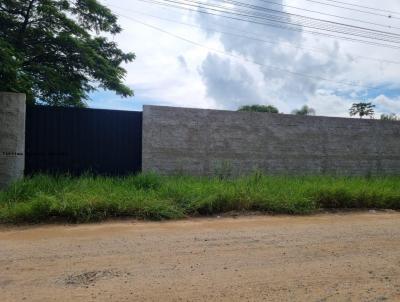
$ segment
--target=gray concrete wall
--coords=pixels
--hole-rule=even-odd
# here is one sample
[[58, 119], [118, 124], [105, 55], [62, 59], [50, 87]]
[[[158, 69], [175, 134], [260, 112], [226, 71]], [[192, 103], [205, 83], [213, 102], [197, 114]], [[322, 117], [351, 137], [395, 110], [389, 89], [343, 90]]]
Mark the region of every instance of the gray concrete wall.
[[143, 117], [143, 159], [142, 166], [144, 171], [155, 171], [166, 174], [181, 173], [196, 175], [210, 175], [226, 171], [236, 174], [245, 174], [258, 169], [270, 174], [318, 174], [353, 175], [400, 174], [400, 122], [322, 117], [309, 117], [278, 114], [220, 111], [151, 106], [144, 106]]
[[24, 171], [24, 160], [25, 138], [25, 127], [26, 99], [25, 94], [15, 93], [0, 92], [0, 189], [5, 188], [7, 185], [16, 180], [23, 177]]

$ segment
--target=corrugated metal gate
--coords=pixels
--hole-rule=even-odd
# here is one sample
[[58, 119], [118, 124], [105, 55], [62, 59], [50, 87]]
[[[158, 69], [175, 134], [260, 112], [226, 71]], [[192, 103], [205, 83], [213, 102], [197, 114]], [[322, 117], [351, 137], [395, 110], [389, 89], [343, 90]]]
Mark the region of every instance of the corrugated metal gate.
[[69, 173], [73, 175], [78, 175], [86, 172], [109, 175], [123, 175], [141, 171], [142, 151], [142, 112], [137, 112], [79, 108], [68, 108], [41, 106], [27, 107], [26, 123], [25, 174], [31, 174], [39, 172], [52, 173]]

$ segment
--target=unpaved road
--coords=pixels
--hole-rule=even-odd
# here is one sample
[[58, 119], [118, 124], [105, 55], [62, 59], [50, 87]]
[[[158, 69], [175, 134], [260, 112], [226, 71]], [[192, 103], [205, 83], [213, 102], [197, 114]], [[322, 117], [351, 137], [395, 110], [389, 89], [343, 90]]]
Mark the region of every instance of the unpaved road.
[[369, 213], [331, 214], [303, 217], [274, 217], [262, 216], [231, 218], [196, 219], [185, 221], [156, 223], [134, 222], [123, 222], [73, 226], [0, 227], [0, 301], [183, 301], [400, 301], [400, 213]]

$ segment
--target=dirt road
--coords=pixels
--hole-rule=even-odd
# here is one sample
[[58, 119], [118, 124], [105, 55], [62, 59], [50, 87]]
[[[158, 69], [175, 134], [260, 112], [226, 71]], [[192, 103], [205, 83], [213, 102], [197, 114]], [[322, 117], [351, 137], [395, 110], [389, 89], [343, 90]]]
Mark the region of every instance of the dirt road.
[[185, 221], [156, 223], [134, 222], [123, 222], [72, 226], [0, 227], [0, 301], [211, 301], [400, 301], [400, 213], [331, 214], [303, 217], [274, 217], [262, 216], [231, 218], [196, 219]]

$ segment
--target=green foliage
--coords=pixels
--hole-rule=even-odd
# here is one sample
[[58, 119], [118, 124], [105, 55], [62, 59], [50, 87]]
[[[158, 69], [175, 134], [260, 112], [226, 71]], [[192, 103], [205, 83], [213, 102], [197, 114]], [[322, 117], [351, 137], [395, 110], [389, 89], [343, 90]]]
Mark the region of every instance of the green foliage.
[[132, 53], [125, 53], [119, 49], [115, 43], [98, 34], [118, 34], [122, 29], [118, 26], [116, 16], [107, 8], [95, 0], [1, 0], [0, 5], [0, 91], [26, 92], [28, 102], [68, 106], [84, 106], [89, 92], [94, 90], [98, 87], [111, 90], [123, 96], [129, 96], [134, 93], [126, 86], [122, 82], [126, 72], [120, 65], [124, 62], [131, 62], [136, 56]]
[[37, 175], [16, 183], [4, 191], [0, 191], [0, 222], [7, 223], [32, 222], [32, 223], [58, 221], [80, 222], [97, 221], [115, 217], [131, 217], [141, 219], [175, 219], [199, 215], [209, 215], [233, 211], [261, 211], [273, 213], [296, 214], [310, 214], [321, 208], [381, 208], [400, 209], [400, 177], [342, 177], [316, 176], [291, 177], [279, 176], [266, 176], [258, 172], [249, 176], [229, 179], [179, 176], [167, 177], [154, 174], [142, 174], [120, 178], [99, 177], [88, 175], [76, 178], [66, 176], [52, 177], [44, 175]]
[[247, 105], [239, 108], [238, 111], [243, 112], [260, 112], [275, 113], [279, 113], [278, 109], [275, 107], [271, 105]]
[[365, 116], [372, 118], [373, 118], [374, 114], [374, 109], [375, 107], [376, 106], [371, 103], [365, 103], [362, 102], [358, 103], [353, 103], [352, 107], [349, 110], [350, 116], [354, 116], [358, 115], [361, 119], [362, 118]]
[[316, 114], [315, 108], [314, 110], [313, 108], [306, 106], [308, 105], [305, 105], [299, 109], [294, 110], [293, 109], [292, 114], [304, 116], [315, 116]]
[[400, 115], [399, 118], [396, 114], [392, 113], [390, 114], [382, 114], [381, 116], [381, 120], [396, 121], [400, 121]]

